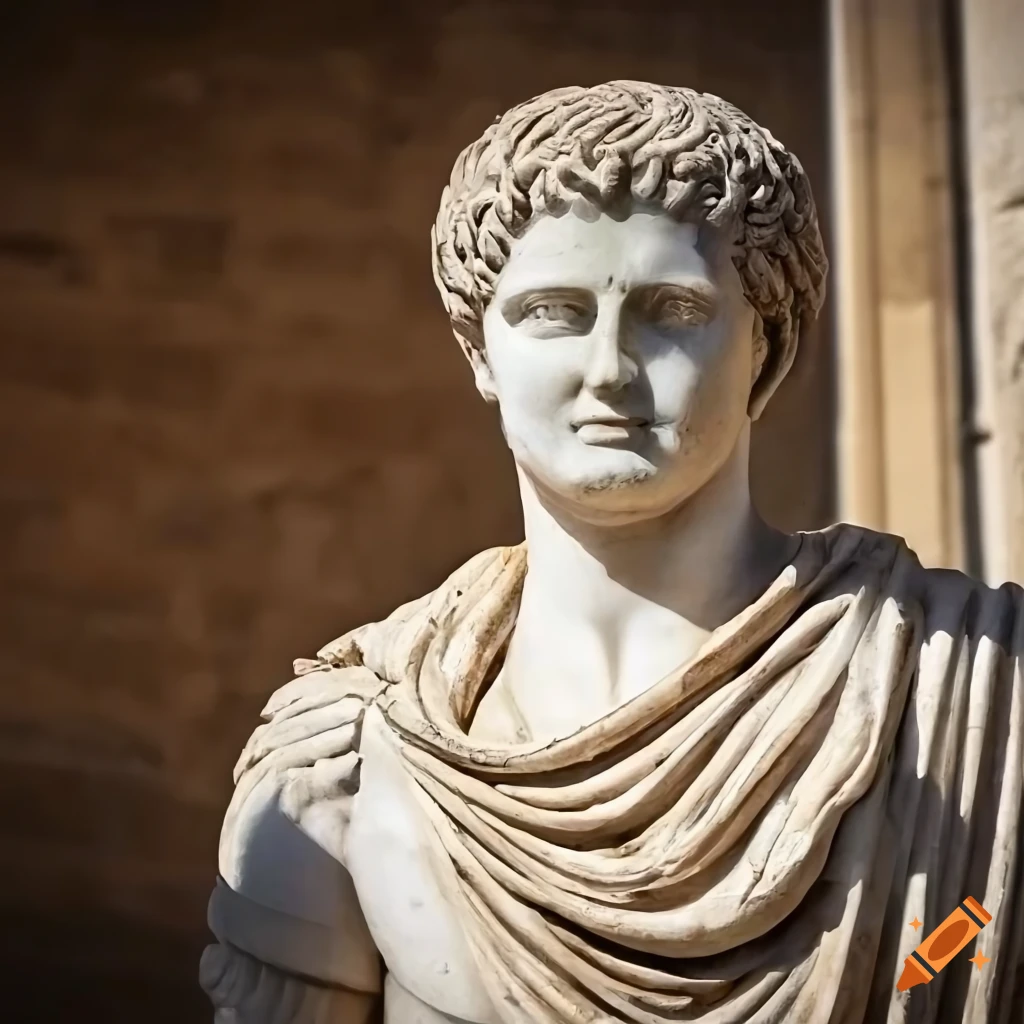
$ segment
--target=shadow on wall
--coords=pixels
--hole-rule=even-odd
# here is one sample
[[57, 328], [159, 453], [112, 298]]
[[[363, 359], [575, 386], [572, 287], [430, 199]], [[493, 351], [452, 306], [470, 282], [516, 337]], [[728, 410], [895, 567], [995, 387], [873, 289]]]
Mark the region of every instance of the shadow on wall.
[[[472, 552], [520, 537], [515, 480], [496, 425], [474, 391], [431, 281], [427, 236], [455, 155], [507, 106], [555, 86], [634, 77], [706, 89], [733, 100], [798, 152], [824, 199], [826, 168], [824, 5], [806, 0], [777, 7], [752, 0], [549, 0], [468, 0], [348, 6], [332, 0], [106, 3], [81, 5], [43, 0], [8, 7], [0, 53], [0, 433], [0, 670], [17, 688], [0, 711], [0, 862], [14, 885], [2, 897], [6, 963], [5, 1020], [207, 1021], [196, 983], [220, 820], [230, 792], [230, 769], [268, 694], [287, 678], [291, 659], [429, 589]], [[833, 517], [828, 332], [823, 327], [755, 434], [754, 486], [769, 517], [788, 527], [817, 527]]]
[[169, 1024], [189, 1024], [209, 1021], [212, 1016], [208, 1001], [197, 985], [199, 937], [176, 933], [157, 922], [148, 925], [130, 916], [110, 915], [93, 906], [78, 914], [42, 915], [29, 908], [20, 912], [4, 912], [1, 931], [6, 983], [4, 1019], [12, 1024], [47, 1021], [59, 1024], [78, 1022]]

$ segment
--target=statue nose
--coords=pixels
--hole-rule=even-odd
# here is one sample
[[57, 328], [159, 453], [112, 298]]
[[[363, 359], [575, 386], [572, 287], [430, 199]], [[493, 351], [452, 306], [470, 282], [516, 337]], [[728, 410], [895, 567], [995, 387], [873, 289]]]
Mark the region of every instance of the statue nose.
[[636, 361], [630, 353], [626, 333], [627, 327], [621, 314], [617, 310], [615, 315], [599, 319], [591, 336], [592, 345], [585, 374], [585, 385], [595, 393], [619, 391], [637, 377], [638, 367]]

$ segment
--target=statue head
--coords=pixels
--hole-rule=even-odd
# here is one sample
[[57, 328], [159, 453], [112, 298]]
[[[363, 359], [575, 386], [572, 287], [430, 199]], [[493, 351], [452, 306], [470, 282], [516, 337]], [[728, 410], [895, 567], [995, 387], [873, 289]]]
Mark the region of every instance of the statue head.
[[434, 274], [455, 334], [472, 367], [480, 394], [499, 405], [505, 435], [519, 468], [539, 490], [582, 515], [655, 516], [683, 502], [717, 473], [792, 365], [801, 332], [822, 306], [827, 266], [809, 182], [796, 158], [739, 110], [712, 95], [636, 82], [614, 82], [594, 87], [557, 89], [511, 109], [459, 156], [432, 234]]

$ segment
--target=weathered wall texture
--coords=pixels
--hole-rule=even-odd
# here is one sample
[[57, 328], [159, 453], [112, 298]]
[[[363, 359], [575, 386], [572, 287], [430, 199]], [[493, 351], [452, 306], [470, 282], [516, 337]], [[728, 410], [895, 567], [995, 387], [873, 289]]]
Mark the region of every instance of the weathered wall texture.
[[968, 165], [973, 233], [974, 317], [979, 426], [985, 439], [980, 449], [982, 523], [986, 574], [993, 584], [1008, 579], [1024, 581], [1024, 62], [1020, 59], [1024, 38], [1024, 6], [1017, 0], [962, 0]]
[[[474, 392], [430, 281], [427, 234], [453, 157], [509, 104], [556, 85], [632, 77], [696, 86], [728, 96], [797, 150], [825, 198], [824, 30], [817, 2], [575, 2], [241, 3], [94, 3], [89, 20], [43, 0], [8, 8], [0, 57], [0, 545], [0, 653], [4, 693], [0, 722], [0, 869], [3, 873], [4, 1020], [200, 1021], [207, 1018], [193, 983], [232, 762], [268, 693], [289, 676], [289, 659], [429, 588], [470, 552], [520, 535], [513, 475], [494, 422]], [[831, 518], [831, 417], [827, 347], [819, 335], [757, 432], [755, 481], [768, 515], [787, 526], [816, 527]]]

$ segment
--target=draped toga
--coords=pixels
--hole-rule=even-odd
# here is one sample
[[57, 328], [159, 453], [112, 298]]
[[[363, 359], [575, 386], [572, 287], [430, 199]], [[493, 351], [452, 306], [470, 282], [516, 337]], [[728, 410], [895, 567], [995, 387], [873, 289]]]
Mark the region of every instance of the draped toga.
[[[1024, 914], [1020, 836], [1024, 743], [1024, 599], [1018, 586], [991, 589], [956, 572], [923, 568], [901, 540], [848, 526], [802, 535], [797, 555], [759, 599], [711, 634], [697, 654], [628, 703], [567, 737], [548, 742], [496, 744], [470, 735], [472, 712], [496, 673], [514, 625], [529, 556], [523, 546], [485, 551], [457, 570], [440, 589], [340, 638], [312, 660], [296, 662], [297, 677], [268, 704], [269, 729], [239, 762], [239, 791], [254, 785], [273, 763], [290, 768], [287, 811], [299, 821], [325, 789], [302, 779], [332, 762], [337, 787], [357, 786], [359, 723], [370, 707], [385, 721], [442, 851], [433, 867], [457, 906], [499, 1016], [509, 1023], [700, 1021], [704, 1024], [875, 1024], [885, 1022], [1000, 1024], [1024, 1019]], [[895, 982], [913, 948], [969, 894], [994, 918], [976, 942], [990, 960], [979, 970], [963, 953], [926, 986], [899, 994]]]

